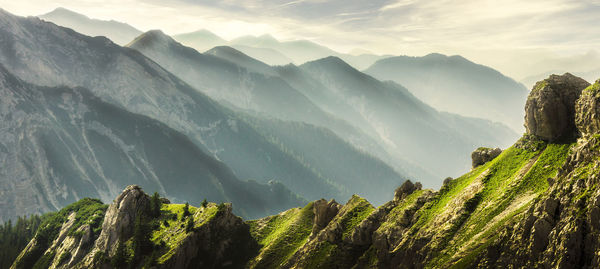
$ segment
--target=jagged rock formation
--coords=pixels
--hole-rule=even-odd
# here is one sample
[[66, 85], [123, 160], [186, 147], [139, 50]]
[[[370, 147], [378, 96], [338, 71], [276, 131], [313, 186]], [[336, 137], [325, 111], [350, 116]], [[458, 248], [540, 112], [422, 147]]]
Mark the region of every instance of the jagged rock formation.
[[582, 134], [587, 135], [596, 134], [600, 133], [600, 106], [599, 102], [600, 100], [600, 80], [597, 80], [593, 85], [585, 89], [578, 100], [576, 104], [576, 124], [578, 129]]
[[575, 119], [575, 108], [574, 104], [579, 97], [583, 89], [589, 86], [589, 83], [582, 79], [567, 73], [563, 75], [552, 75], [547, 79], [536, 83], [527, 100], [525, 107], [525, 126], [528, 133], [539, 137], [547, 141], [554, 141], [562, 136], [575, 130], [574, 117]]
[[[156, 253], [141, 260], [131, 257], [134, 267], [146, 262], [158, 268], [393, 268], [598, 268], [600, 264], [600, 153], [600, 137], [588, 134], [593, 129], [582, 131], [586, 135], [578, 139], [565, 137], [558, 142], [548, 142], [533, 134], [524, 137], [493, 160], [476, 167], [463, 176], [447, 181], [439, 191], [422, 190], [417, 183], [407, 182], [397, 189], [394, 200], [376, 208], [363, 198], [354, 196], [343, 206], [331, 201], [320, 200], [310, 203], [303, 208], [294, 208], [273, 216], [244, 222], [232, 214], [229, 206], [210, 204], [205, 207], [188, 209], [192, 217], [186, 217], [185, 206], [174, 204], [162, 205], [162, 211], [151, 231]], [[72, 207], [59, 212], [60, 225], [53, 225], [52, 244], [43, 245], [47, 228], [42, 229], [18, 258], [13, 268], [25, 268], [21, 265], [45, 262], [56, 267], [65, 266], [60, 261], [68, 258], [56, 258], [69, 236], [65, 231], [76, 226], [73, 221], [83, 210]], [[68, 265], [74, 267], [108, 267], [115, 255], [108, 249], [97, 249], [97, 243], [82, 261], [70, 258]], [[582, 99], [576, 113], [592, 112], [598, 109], [595, 102]], [[111, 210], [118, 206], [113, 204], [104, 218], [105, 223]], [[564, 111], [575, 111], [574, 103]], [[554, 86], [557, 93], [563, 90]]]
[[502, 150], [499, 148], [489, 148], [481, 147], [472, 152], [471, 156], [472, 160], [472, 168], [475, 168], [488, 162], [492, 160], [502, 153]]

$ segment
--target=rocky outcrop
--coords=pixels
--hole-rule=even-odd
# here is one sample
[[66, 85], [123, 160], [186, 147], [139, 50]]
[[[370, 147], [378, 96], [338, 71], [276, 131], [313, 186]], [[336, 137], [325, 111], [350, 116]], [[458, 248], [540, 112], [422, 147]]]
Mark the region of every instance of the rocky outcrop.
[[584, 90], [576, 104], [576, 117], [575, 119], [577, 128], [583, 135], [587, 135], [596, 134], [600, 133], [600, 80], [597, 80], [593, 85], [589, 87]]
[[536, 83], [527, 100], [525, 108], [525, 127], [528, 133], [537, 136], [546, 141], [555, 141], [564, 135], [567, 135], [575, 131], [575, 103], [584, 89], [590, 85], [587, 81], [567, 73], [563, 75], [552, 75], [548, 78], [540, 82]]
[[406, 180], [402, 185], [395, 190], [394, 197], [394, 201], [399, 201], [403, 199], [407, 196], [413, 193], [413, 192], [417, 190], [421, 190], [422, 186], [421, 182], [417, 182], [413, 184], [410, 180]]
[[331, 220], [335, 217], [342, 206], [334, 200], [328, 202], [324, 199], [314, 201], [313, 206], [314, 220], [313, 229], [310, 238], [314, 238], [318, 233], [320, 231], [328, 225]]
[[472, 160], [472, 168], [475, 168], [488, 162], [492, 160], [498, 156], [503, 152], [500, 148], [487, 148], [481, 147], [472, 152], [471, 156]]
[[102, 227], [102, 231], [95, 244], [95, 249], [107, 253], [110, 257], [116, 250], [119, 239], [128, 239], [133, 235], [135, 219], [137, 215], [149, 211], [150, 199], [148, 195], [144, 193], [140, 186], [134, 185], [130, 185], [119, 195], [109, 207], [106, 213]]

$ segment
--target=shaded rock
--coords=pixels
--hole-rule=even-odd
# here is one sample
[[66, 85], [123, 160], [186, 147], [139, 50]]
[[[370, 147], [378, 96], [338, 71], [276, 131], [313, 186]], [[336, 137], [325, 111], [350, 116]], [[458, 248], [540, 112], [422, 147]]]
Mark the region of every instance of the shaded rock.
[[535, 135], [547, 141], [553, 141], [566, 134], [575, 130], [575, 103], [583, 90], [590, 85], [587, 81], [567, 73], [563, 75], [552, 75], [548, 78], [540, 82], [536, 83], [527, 100], [525, 108], [525, 126], [527, 133]]
[[102, 227], [102, 231], [96, 242], [95, 247], [111, 255], [116, 251], [116, 245], [119, 239], [122, 238], [126, 239], [131, 237], [133, 233], [136, 216], [141, 212], [147, 211], [149, 209], [150, 199], [148, 195], [144, 193], [142, 189], [136, 185], [130, 185], [121, 193], [109, 207], [105, 216]]
[[575, 121], [577, 128], [582, 134], [587, 135], [596, 134], [600, 133], [600, 78], [591, 86], [587, 88], [582, 92], [581, 97], [577, 100], [576, 107], [576, 112]]
[[503, 152], [500, 148], [489, 148], [481, 147], [472, 152], [471, 156], [472, 160], [472, 168], [475, 168], [488, 162], [492, 160], [498, 156]]
[[334, 200], [328, 202], [324, 199], [314, 201], [313, 205], [314, 219], [314, 224], [312, 232], [310, 238], [312, 238], [317, 235], [319, 231], [326, 227], [333, 218], [337, 215], [339, 211], [342, 206]]
[[414, 191], [419, 190], [422, 188], [422, 184], [419, 182], [417, 182], [413, 184], [410, 180], [406, 180], [402, 185], [395, 190], [394, 199], [395, 201], [399, 201], [403, 199], [414, 192]]

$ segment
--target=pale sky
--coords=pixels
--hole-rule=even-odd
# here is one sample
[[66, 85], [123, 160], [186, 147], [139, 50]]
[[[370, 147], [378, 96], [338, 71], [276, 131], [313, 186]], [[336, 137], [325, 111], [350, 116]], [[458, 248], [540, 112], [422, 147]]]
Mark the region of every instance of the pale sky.
[[308, 39], [342, 52], [360, 48], [379, 54], [420, 55], [436, 52], [452, 55], [459, 54], [477, 62], [489, 65], [517, 79], [545, 71], [540, 68], [556, 69], [553, 65], [583, 69], [574, 71], [585, 71], [600, 67], [600, 58], [596, 52], [600, 44], [600, 0], [509, 0], [501, 1], [479, 0], [332, 0], [222, 0], [218, 1], [200, 0], [89, 0], [69, 1], [28, 0], [14, 1], [0, 0], [0, 7], [18, 15], [38, 15], [49, 12], [57, 7], [63, 7], [86, 15], [93, 18], [125, 22], [141, 30], [160, 29], [169, 34], [174, 34], [204, 29], [210, 30], [228, 40], [243, 35], [258, 35], [269, 33], [279, 39]]

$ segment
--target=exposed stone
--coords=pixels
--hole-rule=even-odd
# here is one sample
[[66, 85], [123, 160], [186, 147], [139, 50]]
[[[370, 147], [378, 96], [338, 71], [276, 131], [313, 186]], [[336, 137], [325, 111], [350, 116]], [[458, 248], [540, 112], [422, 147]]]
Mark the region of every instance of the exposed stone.
[[576, 115], [575, 120], [577, 128], [582, 134], [587, 135], [596, 134], [600, 133], [600, 80], [597, 80], [594, 85], [585, 89], [582, 93], [576, 104]]
[[488, 162], [494, 159], [502, 153], [502, 150], [499, 148], [487, 148], [481, 147], [472, 152], [471, 156], [472, 160], [472, 168], [475, 168]]
[[138, 213], [148, 210], [150, 203], [150, 199], [138, 185], [131, 185], [126, 188], [115, 200], [109, 207], [105, 216], [102, 227], [102, 231], [95, 244], [96, 248], [112, 255], [116, 250], [116, 245], [121, 237], [122, 238], [127, 239], [132, 236], [134, 228], [134, 222]]
[[416, 182], [414, 185], [410, 180], [406, 180], [402, 185], [395, 190], [394, 199], [396, 201], [400, 201], [417, 190], [419, 190], [422, 188], [422, 184], [420, 182]]
[[535, 135], [547, 141], [554, 141], [560, 137], [571, 132], [575, 131], [575, 103], [584, 89], [590, 85], [587, 81], [567, 73], [563, 75], [552, 75], [548, 78], [542, 81], [536, 83], [527, 100], [525, 108], [525, 126], [527, 133]]
[[327, 226], [332, 219], [336, 216], [342, 206], [334, 200], [328, 202], [324, 199], [315, 201], [313, 204], [314, 222], [312, 233], [311, 232], [311, 238], [315, 237], [318, 233], [320, 231]]

